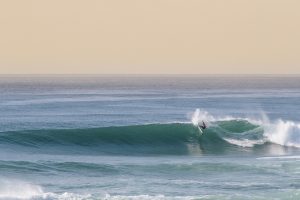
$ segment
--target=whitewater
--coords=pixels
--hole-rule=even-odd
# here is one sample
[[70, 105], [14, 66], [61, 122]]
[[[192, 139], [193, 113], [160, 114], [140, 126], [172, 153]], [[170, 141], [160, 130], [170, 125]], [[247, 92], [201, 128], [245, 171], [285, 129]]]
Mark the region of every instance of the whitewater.
[[[0, 84], [0, 199], [76, 199], [80, 200], [89, 199], [223, 199], [300, 199], [300, 77], [272, 76], [151, 76], [140, 77], [134, 76], [115, 77], [111, 76], [45, 77], [9, 77], [1, 76]], [[200, 134], [197, 124], [206, 121], [208, 127]]]

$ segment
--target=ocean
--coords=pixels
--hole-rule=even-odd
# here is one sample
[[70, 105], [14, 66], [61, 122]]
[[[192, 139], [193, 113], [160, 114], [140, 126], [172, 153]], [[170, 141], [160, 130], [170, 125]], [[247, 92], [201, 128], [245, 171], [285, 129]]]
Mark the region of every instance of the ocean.
[[[244, 75], [232, 76], [213, 75], [209, 76], [59, 76], [6, 76], [2, 75], [0, 82], [0, 199], [92, 200], [97, 199], [113, 200], [126, 199], [153, 199], [157, 200], [228, 199], [300, 199], [300, 76], [248, 76]], [[201, 133], [196, 125], [203, 120], [208, 127]]]

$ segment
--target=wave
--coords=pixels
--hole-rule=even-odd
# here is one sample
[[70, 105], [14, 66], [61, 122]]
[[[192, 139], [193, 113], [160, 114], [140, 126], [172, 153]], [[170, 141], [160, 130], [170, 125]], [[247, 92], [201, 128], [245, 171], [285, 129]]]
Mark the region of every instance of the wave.
[[[121, 194], [110, 194], [106, 192], [100, 192], [94, 193], [88, 192], [83, 194], [81, 193], [66, 192], [62, 191], [56, 192], [47, 192], [39, 185], [19, 180], [13, 180], [12, 179], [8, 180], [0, 181], [0, 200], [42, 200], [40, 199], [48, 200], [68, 200], [72, 199], [81, 200], [184, 200], [207, 199], [253, 199], [253, 196], [249, 196], [248, 194], [233, 194], [229, 193], [219, 194], [208, 194], [190, 195], [172, 196], [161, 194]], [[299, 199], [299, 194], [296, 189], [292, 189], [292, 190], [276, 192], [273, 194], [271, 194], [266, 198], [264, 194], [261, 196], [256, 196], [260, 199], [272, 199], [279, 197], [281, 199]], [[245, 187], [253, 187], [257, 189], [259, 187], [269, 187], [273, 189], [276, 188], [265, 184], [250, 184], [242, 185], [238, 184], [237, 186], [242, 188]], [[224, 184], [232, 187], [232, 184], [228, 184]]]
[[18, 147], [40, 149], [55, 151], [62, 151], [66, 152], [72, 150], [72, 152], [76, 151], [77, 153], [89, 151], [90, 152], [100, 153], [133, 154], [131, 153], [139, 154], [143, 153], [158, 154], [162, 153], [171, 154], [186, 154], [189, 150], [188, 148], [198, 143], [199, 134], [197, 128], [190, 124], [178, 123], [173, 123], [171, 124], [157, 124], [139, 125], [116, 127], [107, 127], [83, 129], [66, 129], [54, 130], [56, 129], [43, 130], [13, 131], [0, 133], [0, 145], [15, 145]]
[[232, 172], [245, 171], [257, 173], [273, 173], [265, 168], [245, 164], [235, 163], [210, 162], [182, 163], [175, 162], [161, 163], [146, 163], [140, 164], [130, 163], [120, 163], [114, 164], [110, 163], [90, 162], [73, 161], [71, 162], [43, 161], [0, 161], [0, 165], [1, 171], [8, 173], [16, 171], [20, 173], [29, 174], [41, 173], [49, 175], [52, 175], [58, 172], [68, 173], [69, 175], [75, 174], [79, 176], [81, 175], [102, 176], [107, 176], [119, 174], [142, 173], [146, 171], [152, 171], [153, 174], [157, 174], [182, 173], [182, 172], [191, 174], [196, 173], [202, 173], [202, 174], [218, 172], [223, 173], [228, 173]]
[[0, 200], [30, 200], [28, 199], [36, 200], [40, 199], [51, 200], [49, 199], [56, 200], [64, 200], [73, 199], [84, 200], [91, 199], [91, 195], [83, 195], [64, 192], [64, 193], [59, 194], [48, 192], [43, 191], [42, 187], [38, 185], [19, 180], [9, 179], [3, 179], [1, 176], [0, 185]]
[[[24, 148], [31, 148], [43, 150], [51, 152], [74, 152], [85, 153], [87, 152], [101, 154], [192, 154], [223, 153], [261, 151], [282, 147], [282, 148], [291, 147], [300, 148], [300, 124], [295, 122], [278, 120], [273, 123], [267, 120], [263, 121], [229, 117], [221, 118], [216, 118], [210, 115], [206, 112], [200, 112], [200, 110], [196, 110], [192, 117], [192, 123], [171, 123], [122, 126], [81, 129], [56, 129], [38, 130], [16, 131], [4, 132], [0, 133], [0, 146], [13, 145]], [[208, 121], [208, 128], [204, 130], [204, 134], [200, 134], [197, 124], [202, 120]]]
[[5, 179], [1, 177], [0, 184], [0, 199], [30, 199], [34, 197], [43, 195], [43, 191], [41, 187], [33, 184], [18, 180], [11, 180]]

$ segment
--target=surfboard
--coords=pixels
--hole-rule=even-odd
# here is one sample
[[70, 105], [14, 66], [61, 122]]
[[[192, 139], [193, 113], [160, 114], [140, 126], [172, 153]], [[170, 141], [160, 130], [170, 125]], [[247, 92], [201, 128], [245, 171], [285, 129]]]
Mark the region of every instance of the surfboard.
[[201, 136], [203, 133], [202, 129], [198, 126], [198, 128]]

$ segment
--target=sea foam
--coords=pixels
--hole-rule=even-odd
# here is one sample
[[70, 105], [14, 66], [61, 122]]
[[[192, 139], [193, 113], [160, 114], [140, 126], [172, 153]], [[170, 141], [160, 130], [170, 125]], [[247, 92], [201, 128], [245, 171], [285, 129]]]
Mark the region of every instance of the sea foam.
[[264, 126], [265, 130], [264, 135], [267, 137], [268, 141], [274, 143], [285, 146], [290, 146], [300, 148], [300, 123], [298, 123], [291, 121], [285, 121], [280, 119], [273, 123], [265, 124]]
[[266, 142], [277, 144], [284, 146], [295, 147], [300, 148], [300, 123], [292, 121], [285, 120], [279, 119], [271, 121], [263, 111], [260, 118], [235, 117], [229, 116], [213, 116], [208, 112], [204, 110], [200, 109], [196, 109], [192, 115], [191, 121], [194, 126], [197, 126], [199, 122], [204, 121], [209, 124], [219, 124], [216, 122], [223, 121], [234, 121], [243, 120], [256, 125], [260, 126], [263, 130], [263, 137], [256, 140], [250, 140], [246, 138], [239, 138], [241, 139], [223, 137], [224, 140], [232, 144], [243, 147], [252, 147], [255, 145], [262, 144]]
[[41, 196], [44, 194], [42, 189], [40, 186], [36, 185], [26, 182], [18, 180], [12, 180], [2, 179], [1, 177], [0, 184], [0, 198], [1, 200], [14, 199], [31, 199], [36, 197]]

